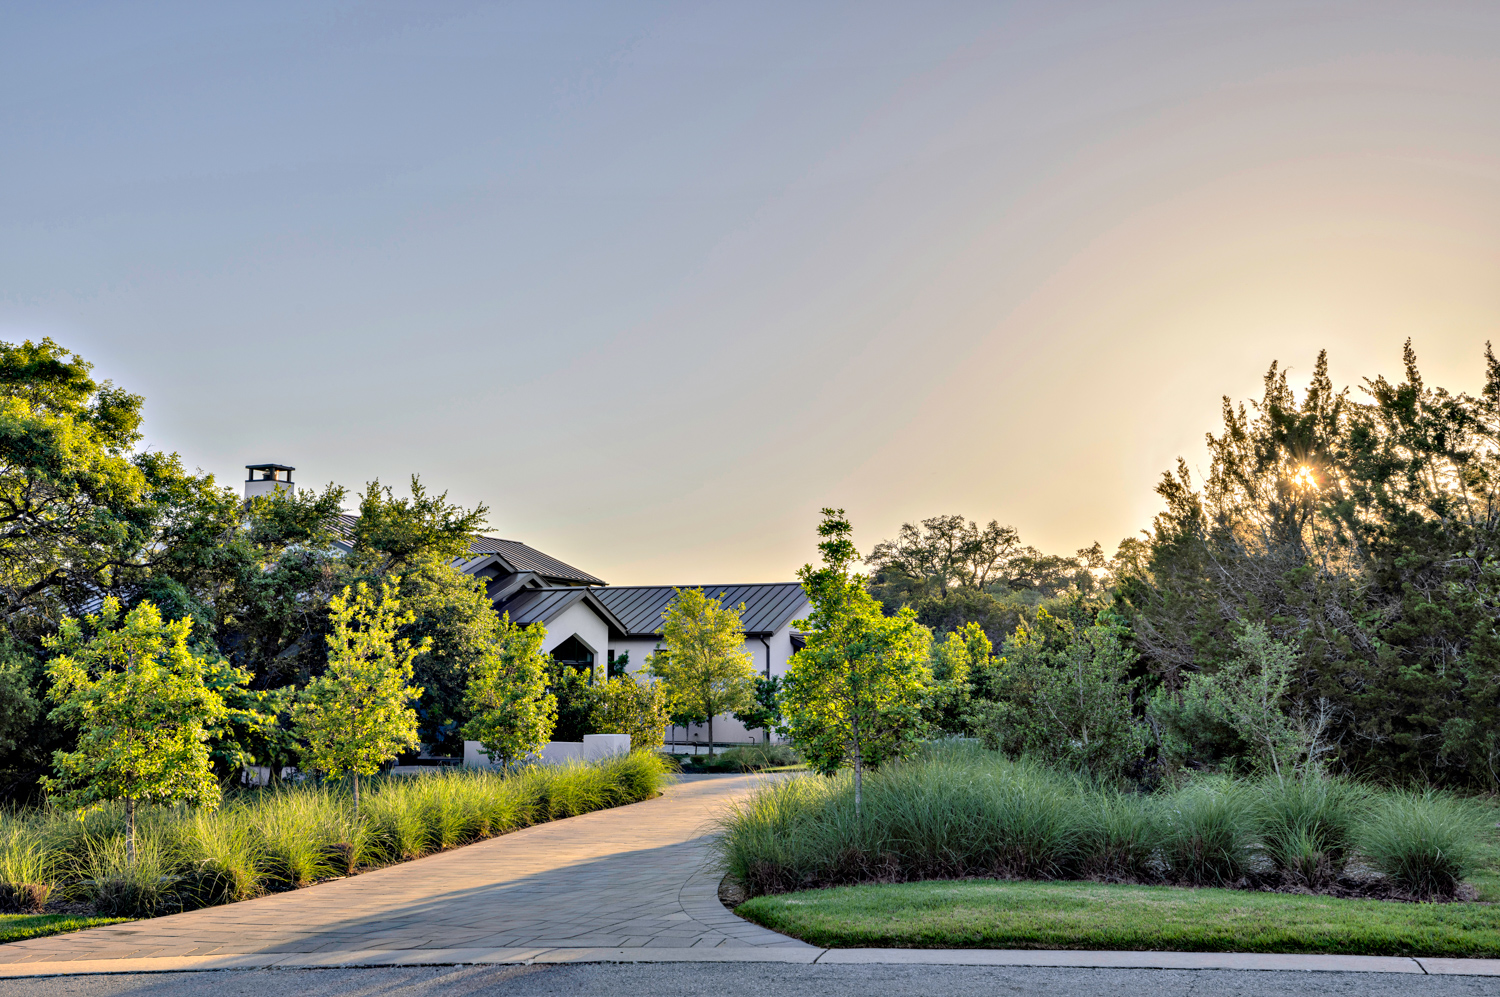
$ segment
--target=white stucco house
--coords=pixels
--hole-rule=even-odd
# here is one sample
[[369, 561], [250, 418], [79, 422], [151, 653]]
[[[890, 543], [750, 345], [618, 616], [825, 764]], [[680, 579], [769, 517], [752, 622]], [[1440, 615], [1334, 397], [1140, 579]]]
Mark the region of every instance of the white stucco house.
[[[587, 671], [598, 680], [624, 672], [642, 676], [659, 639], [662, 614], [677, 588], [698, 588], [729, 606], [743, 606], [744, 648], [760, 673], [767, 677], [784, 675], [789, 658], [802, 643], [791, 623], [808, 615], [811, 607], [799, 582], [662, 586], [609, 586], [604, 580], [515, 540], [476, 536], [471, 544], [469, 556], [455, 563], [462, 571], [484, 580], [495, 609], [521, 624], [543, 623], [548, 635], [542, 648], [558, 660]], [[246, 498], [295, 487], [290, 477], [295, 468], [278, 464], [247, 465]], [[714, 718], [714, 743], [722, 745], [760, 741], [767, 735], [762, 731], [750, 731], [731, 716]], [[668, 746], [689, 750], [708, 744], [706, 723], [668, 729]], [[352, 527], [354, 517], [344, 516], [345, 524]]]

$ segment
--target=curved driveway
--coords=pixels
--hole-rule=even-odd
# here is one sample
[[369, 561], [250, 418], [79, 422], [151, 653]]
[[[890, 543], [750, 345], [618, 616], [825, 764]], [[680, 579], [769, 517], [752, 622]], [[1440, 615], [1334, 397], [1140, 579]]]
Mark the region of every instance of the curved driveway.
[[243, 965], [336, 965], [370, 961], [455, 962], [626, 958], [643, 948], [682, 950], [720, 949], [714, 957], [770, 960], [812, 961], [821, 950], [739, 919], [721, 905], [708, 842], [714, 819], [753, 786], [757, 776], [688, 776], [654, 800], [535, 826], [432, 856], [329, 883], [234, 904], [0, 946], [0, 976], [41, 963], [115, 964], [119, 969]]

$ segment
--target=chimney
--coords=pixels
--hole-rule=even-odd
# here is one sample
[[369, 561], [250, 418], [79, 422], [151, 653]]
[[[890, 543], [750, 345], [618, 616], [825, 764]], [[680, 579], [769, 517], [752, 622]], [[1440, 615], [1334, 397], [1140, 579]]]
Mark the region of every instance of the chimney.
[[291, 476], [294, 467], [272, 463], [246, 465], [247, 477], [245, 484], [245, 498], [248, 500], [255, 497], [270, 495], [283, 489], [290, 495], [296, 491]]

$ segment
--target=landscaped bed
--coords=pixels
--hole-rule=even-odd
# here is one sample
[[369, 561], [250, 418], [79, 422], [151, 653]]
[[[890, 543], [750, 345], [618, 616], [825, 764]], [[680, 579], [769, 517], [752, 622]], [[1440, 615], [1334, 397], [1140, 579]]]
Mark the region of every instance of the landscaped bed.
[[1326, 953], [1500, 958], [1500, 905], [1477, 903], [1404, 903], [1237, 890], [1058, 882], [1014, 882], [972, 880], [853, 886], [753, 898], [735, 912], [769, 928], [824, 947], [1076, 949]]
[[849, 777], [804, 777], [766, 785], [724, 820], [720, 848], [731, 882], [750, 898], [736, 909], [742, 916], [817, 944], [855, 946], [1040, 947], [1500, 955], [1500, 856], [1494, 803], [1437, 793], [1388, 790], [1315, 775], [1288, 780], [1200, 777], [1152, 792], [1129, 791], [978, 748], [946, 747], [865, 777], [862, 812], [856, 815]]
[[49, 933], [94, 925], [93, 915], [146, 916], [235, 901], [411, 859], [547, 821], [640, 801], [659, 794], [671, 764], [653, 752], [642, 751], [596, 763], [532, 768], [508, 774], [469, 770], [380, 778], [367, 782], [357, 817], [347, 787], [305, 785], [235, 792], [215, 811], [183, 806], [139, 812], [135, 863], [126, 861], [123, 806], [115, 804], [80, 814], [47, 808], [0, 814], [0, 909], [58, 916], [17, 920], [15, 929]]

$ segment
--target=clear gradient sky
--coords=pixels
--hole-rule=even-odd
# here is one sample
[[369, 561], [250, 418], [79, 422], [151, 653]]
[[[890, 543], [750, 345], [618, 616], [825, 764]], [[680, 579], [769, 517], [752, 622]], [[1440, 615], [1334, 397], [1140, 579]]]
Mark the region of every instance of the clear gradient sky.
[[422, 3], [7, 3], [0, 7], [0, 339], [52, 336], [146, 399], [148, 441], [238, 487], [247, 461], [293, 463], [302, 485], [422, 478], [463, 503], [488, 502], [493, 527], [620, 584], [783, 580], [810, 557], [818, 507], [846, 506], [865, 551], [907, 519], [952, 512], [1016, 525], [1025, 540], [1055, 553], [1117, 540], [1150, 524], [1156, 479], [1181, 454], [1199, 466], [1224, 393], [1249, 396], [1274, 358], [1305, 384], [1318, 349], [1327, 346], [1336, 382], [1399, 372], [1401, 341], [1412, 336], [1429, 383], [1477, 390], [1484, 340], [1500, 334], [1500, 4], [1388, 3], [707, 3]]

